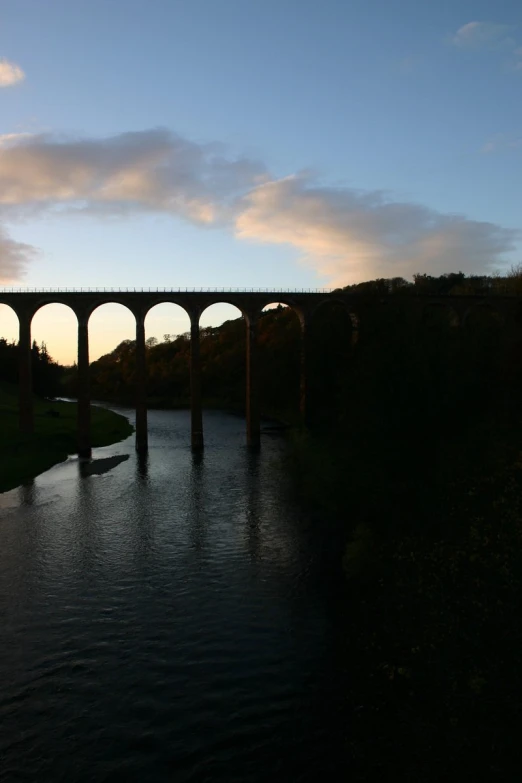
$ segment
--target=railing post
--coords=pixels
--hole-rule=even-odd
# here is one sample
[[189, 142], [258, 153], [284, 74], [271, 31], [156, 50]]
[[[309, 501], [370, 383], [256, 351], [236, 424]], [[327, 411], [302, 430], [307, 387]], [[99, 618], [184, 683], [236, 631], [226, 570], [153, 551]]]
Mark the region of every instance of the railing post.
[[18, 347], [19, 355], [19, 425], [21, 433], [30, 434], [34, 431], [32, 380], [31, 333], [31, 324], [32, 314], [25, 312], [18, 312], [19, 324], [19, 343]]
[[247, 433], [247, 444], [252, 447], [259, 447], [260, 443], [260, 420], [259, 401], [258, 356], [257, 334], [258, 318], [258, 313], [245, 314], [246, 336], [246, 411]]
[[136, 314], [136, 439], [135, 446], [137, 452], [142, 453], [147, 452], [148, 448], [147, 405], [147, 372], [144, 317], [140, 314]]
[[192, 449], [199, 450], [203, 448], [204, 444], [202, 417], [201, 372], [200, 349], [199, 311], [193, 311], [189, 312], [191, 323], [190, 362], [190, 382], [191, 404], [191, 441]]
[[77, 426], [78, 448], [78, 453], [80, 457], [90, 457], [92, 452], [91, 448], [90, 427], [90, 382], [89, 359], [88, 314], [77, 314], [78, 322], [78, 398], [77, 412], [78, 420]]

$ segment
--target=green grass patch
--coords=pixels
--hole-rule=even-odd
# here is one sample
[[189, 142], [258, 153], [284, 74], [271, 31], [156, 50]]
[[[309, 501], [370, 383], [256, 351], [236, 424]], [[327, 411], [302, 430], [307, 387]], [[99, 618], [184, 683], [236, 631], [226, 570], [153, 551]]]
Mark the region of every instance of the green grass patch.
[[[18, 419], [19, 414], [17, 387], [3, 383], [0, 386], [0, 492], [7, 491], [36, 476], [77, 451], [77, 407], [75, 403], [55, 402], [34, 398], [34, 432], [31, 436], [20, 433]], [[133, 428], [126, 418], [104, 408], [93, 407], [91, 411], [91, 442], [94, 447], [109, 445], [127, 437], [133, 432]]]

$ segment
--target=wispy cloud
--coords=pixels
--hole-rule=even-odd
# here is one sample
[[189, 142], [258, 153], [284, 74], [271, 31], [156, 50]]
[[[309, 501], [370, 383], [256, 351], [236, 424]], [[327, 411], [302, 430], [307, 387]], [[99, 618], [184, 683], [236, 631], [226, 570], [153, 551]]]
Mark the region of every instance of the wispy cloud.
[[514, 46], [515, 42], [509, 34], [513, 31], [513, 27], [509, 25], [483, 21], [472, 21], [460, 27], [451, 39], [454, 45], [461, 48], [478, 49], [495, 49]]
[[19, 280], [23, 277], [29, 264], [38, 254], [37, 250], [33, 247], [27, 244], [15, 241], [7, 233], [0, 224], [0, 283], [5, 284]]
[[480, 151], [484, 154], [487, 154], [501, 151], [522, 149], [522, 135], [511, 135], [503, 133], [497, 133], [485, 142]]
[[230, 200], [241, 188], [249, 187], [265, 173], [262, 165], [245, 158], [227, 158], [218, 144], [200, 145], [161, 128], [146, 131], [121, 134], [104, 139], [64, 139], [42, 134], [7, 139], [0, 149], [0, 204], [15, 211], [24, 207], [48, 209], [61, 205], [99, 212], [101, 206], [107, 215], [132, 211], [162, 211], [172, 213], [196, 223], [209, 224], [225, 219], [230, 209]]
[[[238, 239], [293, 246], [320, 276], [339, 286], [377, 276], [408, 276], [417, 271], [444, 272], [454, 269], [483, 271], [502, 262], [502, 255], [512, 250], [518, 232], [492, 223], [474, 221], [464, 216], [439, 213], [420, 204], [398, 202], [389, 193], [326, 186], [309, 172], [276, 179], [262, 163], [247, 158], [230, 156], [220, 145], [196, 143], [163, 129], [121, 134], [105, 139], [67, 139], [46, 135], [4, 136], [0, 148], [0, 218], [5, 222], [53, 209], [63, 214], [72, 209], [99, 216], [163, 212], [205, 227], [227, 226]], [[0, 245], [0, 280], [17, 279], [32, 254], [31, 248], [8, 238], [4, 231]]]
[[393, 201], [385, 193], [323, 187], [304, 176], [292, 176], [260, 185], [245, 197], [242, 211], [236, 219], [236, 232], [239, 237], [264, 242], [289, 244], [302, 252], [306, 261], [335, 284], [339, 285], [375, 276], [409, 276], [416, 271], [443, 273], [456, 268], [465, 271], [484, 270], [504, 253], [512, 249], [517, 232], [491, 223], [474, 221], [460, 215], [444, 214], [418, 204]]
[[456, 47], [463, 50], [480, 51], [490, 51], [504, 53], [508, 56], [508, 68], [516, 70], [522, 69], [522, 47], [518, 45], [514, 35], [516, 28], [512, 25], [483, 21], [472, 21], [459, 28], [456, 33], [449, 37], [450, 42]]
[[33, 135], [29, 133], [24, 132], [22, 133], [16, 133], [0, 134], [0, 147], [9, 145], [32, 136]]
[[0, 59], [0, 87], [8, 87], [24, 80], [25, 74], [21, 68], [21, 67], [16, 64], [11, 62], [4, 58]]

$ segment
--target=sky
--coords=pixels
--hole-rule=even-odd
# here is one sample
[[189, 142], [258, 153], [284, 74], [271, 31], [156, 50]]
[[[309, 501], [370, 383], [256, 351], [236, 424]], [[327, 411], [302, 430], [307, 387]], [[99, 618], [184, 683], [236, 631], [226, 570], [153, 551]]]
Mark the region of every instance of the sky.
[[[0, 4], [0, 287], [65, 287], [302, 288], [335, 287], [374, 278], [457, 271], [479, 274], [505, 270], [522, 261], [522, 5], [516, 0], [436, 0], [124, 0], [3, 0]], [[59, 361], [74, 361], [75, 317], [65, 308], [52, 304], [34, 316], [33, 333]], [[115, 305], [94, 313], [90, 329], [93, 360], [133, 334], [133, 316]], [[147, 316], [147, 336], [186, 332], [189, 319], [164, 306]], [[17, 317], [0, 305], [0, 336], [17, 337]], [[225, 304], [203, 314], [201, 324], [216, 323], [235, 314]]]

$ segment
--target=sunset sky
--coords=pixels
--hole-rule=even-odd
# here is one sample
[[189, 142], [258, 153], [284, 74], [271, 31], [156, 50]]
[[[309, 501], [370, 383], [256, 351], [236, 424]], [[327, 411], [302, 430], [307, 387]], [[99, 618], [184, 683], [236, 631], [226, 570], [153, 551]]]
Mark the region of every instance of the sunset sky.
[[[481, 273], [505, 269], [522, 260], [522, 4], [516, 0], [435, 2], [408, 0], [5, 0], [0, 5], [0, 285], [36, 287], [140, 286], [306, 288], [343, 285], [375, 277], [458, 271]], [[36, 315], [33, 333], [61, 361], [74, 360], [74, 316], [52, 305]], [[114, 307], [93, 317], [90, 342], [92, 359], [132, 335], [132, 316]], [[186, 331], [189, 320], [164, 307], [147, 319], [147, 336]], [[16, 337], [17, 321], [6, 307], [0, 305], [0, 336]], [[217, 323], [232, 312], [224, 306], [202, 318]]]

